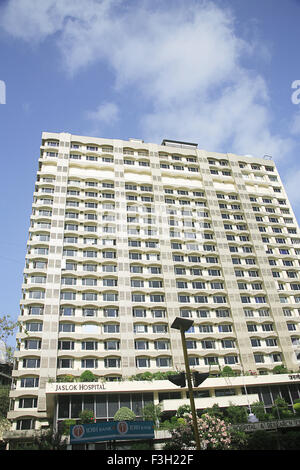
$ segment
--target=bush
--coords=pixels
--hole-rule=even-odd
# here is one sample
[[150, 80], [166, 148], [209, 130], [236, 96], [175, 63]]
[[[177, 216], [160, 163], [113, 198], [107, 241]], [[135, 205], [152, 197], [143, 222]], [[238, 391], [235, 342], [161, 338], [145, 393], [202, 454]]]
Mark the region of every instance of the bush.
[[281, 419], [289, 418], [293, 417], [293, 413], [289, 409], [288, 405], [283, 398], [279, 397], [277, 397], [274, 402], [274, 404], [272, 407], [272, 413], [277, 419], [278, 417]]
[[224, 366], [224, 367], [221, 372], [220, 375], [222, 377], [230, 377], [237, 376], [237, 373], [229, 366]]
[[300, 402], [296, 403], [293, 405], [293, 407], [295, 411], [297, 416], [300, 416]]
[[278, 445], [276, 436], [277, 435], [272, 432], [261, 430], [259, 430], [249, 434], [247, 448], [249, 450], [276, 450], [278, 449]]
[[81, 382], [92, 382], [97, 381], [97, 377], [90, 371], [88, 370], [86, 371], [85, 371], [81, 374], [80, 379]]
[[247, 422], [248, 415], [245, 407], [233, 405], [230, 405], [226, 410], [226, 414], [230, 423], [232, 424], [236, 424], [245, 423]]
[[69, 435], [70, 433], [70, 426], [75, 425], [76, 425], [76, 420], [74, 419], [67, 419], [63, 421], [62, 426], [62, 434], [65, 435]]
[[288, 372], [288, 370], [282, 365], [278, 365], [276, 366], [272, 369], [272, 372], [275, 374], [287, 374]]
[[182, 418], [185, 414], [191, 414], [191, 409], [190, 405], [181, 405], [183, 406], [179, 406], [179, 408], [177, 410], [176, 415], [178, 418]]
[[280, 445], [281, 449], [286, 450], [299, 450], [300, 446], [300, 432], [298, 431], [287, 431], [289, 432], [282, 433], [280, 436]]
[[114, 417], [114, 421], [133, 421], [136, 419], [136, 415], [135, 414], [132, 410], [127, 407], [122, 407], [115, 413]]
[[75, 382], [76, 380], [76, 378], [70, 374], [66, 374], [64, 375], [58, 376], [56, 380], [58, 382]]
[[[202, 450], [225, 450], [230, 449], [231, 439], [229, 428], [225, 422], [217, 417], [206, 414], [197, 419], [200, 445]], [[164, 448], [166, 450], [196, 450], [196, 445], [194, 435], [194, 430], [191, 416], [185, 417], [185, 424], [179, 426], [174, 430], [171, 431], [172, 438], [170, 443], [169, 441]]]
[[92, 422], [94, 418], [94, 414], [92, 410], [86, 410], [88, 409], [81, 411], [79, 415], [80, 420], [80, 424], [87, 424]]

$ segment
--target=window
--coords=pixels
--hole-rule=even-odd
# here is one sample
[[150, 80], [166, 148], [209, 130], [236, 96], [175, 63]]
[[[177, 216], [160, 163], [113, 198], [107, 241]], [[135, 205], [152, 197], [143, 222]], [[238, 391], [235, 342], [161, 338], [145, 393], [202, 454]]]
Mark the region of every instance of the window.
[[61, 350], [74, 350], [74, 341], [64, 340], [60, 341], [58, 341], [58, 349]]
[[135, 324], [134, 327], [134, 332], [137, 333], [147, 333], [148, 329], [147, 325], [139, 324]]
[[119, 341], [115, 340], [104, 341], [104, 349], [107, 350], [119, 350], [119, 345], [120, 345]]
[[218, 331], [221, 333], [232, 332], [232, 326], [228, 324], [223, 324], [225, 325], [218, 325]]
[[23, 359], [23, 368], [39, 368], [40, 366], [40, 359], [38, 358], [25, 358], [27, 359]]
[[142, 340], [139, 340], [135, 341], [135, 349], [140, 350], [147, 350], [149, 348], [148, 341]]
[[105, 358], [104, 362], [104, 366], [107, 368], [119, 368], [121, 363], [121, 362], [120, 358]]
[[21, 387], [24, 388], [35, 388], [39, 386], [39, 378], [37, 377], [24, 377], [26, 378], [21, 378]]
[[132, 294], [132, 301], [135, 302], [145, 302], [145, 295], [143, 294]]
[[118, 301], [118, 294], [114, 293], [103, 293], [103, 301]]
[[43, 307], [41, 306], [30, 306], [29, 311], [29, 315], [43, 315]]
[[81, 344], [81, 349], [84, 350], [97, 350], [98, 348], [98, 343], [95, 341], [83, 341]]
[[136, 367], [141, 368], [146, 368], [150, 367], [150, 359], [146, 357], [137, 357], [136, 360]]
[[150, 297], [150, 302], [164, 302], [164, 295], [162, 294], [151, 294]]
[[171, 358], [169, 357], [160, 357], [156, 358], [156, 366], [159, 367], [170, 367], [171, 365]]
[[35, 339], [24, 340], [24, 345], [25, 349], [41, 349], [41, 340]]
[[153, 325], [153, 333], [167, 333], [167, 325], [163, 324], [155, 324], [157, 325]]
[[82, 296], [82, 300], [87, 301], [97, 301], [98, 296], [97, 295], [96, 293], [83, 293]]
[[36, 408], [37, 406], [37, 398], [30, 397], [26, 397], [24, 398], [20, 398], [19, 401], [19, 408]]
[[104, 333], [119, 333], [120, 329], [119, 324], [115, 324], [111, 323], [112, 324], [104, 324], [103, 331], [104, 329]]
[[98, 366], [98, 360], [93, 358], [86, 358], [81, 360], [81, 367], [84, 368], [90, 369], [97, 368]]

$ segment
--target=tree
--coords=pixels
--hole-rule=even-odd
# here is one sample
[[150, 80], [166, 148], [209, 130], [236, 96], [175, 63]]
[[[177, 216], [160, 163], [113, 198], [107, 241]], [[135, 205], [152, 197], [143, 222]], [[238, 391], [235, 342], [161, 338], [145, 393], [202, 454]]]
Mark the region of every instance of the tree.
[[[13, 336], [18, 328], [23, 328], [21, 322], [12, 320], [11, 316], [7, 314], [8, 315], [2, 315], [0, 318], [0, 342], [3, 342], [5, 346], [7, 356], [7, 360], [10, 362], [12, 361], [13, 353], [13, 348], [7, 344], [9, 337]], [[27, 333], [25, 329], [25, 333]]]
[[114, 417], [114, 421], [133, 421], [136, 419], [136, 415], [135, 414], [132, 410], [127, 407], [122, 407], [115, 413]]
[[160, 404], [156, 405], [153, 403], [147, 403], [149, 404], [145, 405], [142, 411], [142, 415], [144, 420], [149, 420], [154, 422], [157, 427], [159, 427], [159, 425], [162, 413], [161, 405]]
[[9, 410], [9, 399], [10, 387], [6, 385], [0, 385], [0, 418], [6, 418], [7, 414]]
[[50, 429], [46, 432], [41, 432], [35, 436], [34, 440], [33, 441], [33, 446], [35, 447], [36, 446], [38, 450], [65, 450], [67, 447], [67, 441], [65, 437], [64, 439], [62, 433], [63, 432], [59, 431], [54, 432], [53, 429]]
[[214, 404], [211, 408], [208, 408], [204, 410], [203, 411], [204, 414], [209, 414], [211, 416], [218, 417], [219, 419], [223, 419], [223, 415], [224, 416], [222, 411], [218, 404]]
[[246, 423], [248, 415], [245, 407], [234, 405], [230, 405], [226, 410], [226, 415], [231, 424], [235, 424]]
[[177, 418], [181, 418], [184, 417], [185, 414], [191, 414], [191, 409], [190, 405], [182, 405], [177, 409], [176, 416]]
[[[230, 449], [231, 439], [231, 435], [229, 429], [229, 425], [223, 420], [208, 414], [204, 414], [199, 418], [197, 420], [197, 424], [201, 448], [203, 450], [225, 450]], [[174, 450], [192, 450], [196, 449], [192, 416], [188, 415], [185, 419], [185, 424], [181, 425], [175, 429], [171, 431], [172, 439], [165, 447], [165, 449]]]
[[272, 407], [272, 413], [275, 418], [280, 419], [289, 418], [293, 417], [293, 413], [289, 409], [288, 405], [283, 398], [279, 397], [277, 397], [274, 402], [274, 404]]
[[264, 407], [264, 403], [259, 401], [252, 403], [251, 405], [251, 409], [252, 413], [256, 416], [259, 421], [266, 421], [273, 418], [273, 416], [268, 413], [266, 413]]

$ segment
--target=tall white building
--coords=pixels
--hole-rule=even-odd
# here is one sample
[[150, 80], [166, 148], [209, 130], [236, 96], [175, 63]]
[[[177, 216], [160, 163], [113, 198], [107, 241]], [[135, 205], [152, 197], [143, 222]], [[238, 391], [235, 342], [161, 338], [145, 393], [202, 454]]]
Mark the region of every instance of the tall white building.
[[[275, 165], [270, 157], [259, 158], [216, 153], [198, 149], [197, 144], [164, 140], [161, 145], [130, 139], [126, 141], [44, 132], [34, 193], [22, 293], [20, 320], [26, 329], [18, 334], [21, 348], [15, 353], [14, 387], [11, 393], [11, 410], [8, 416], [17, 430], [38, 427], [53, 417], [53, 404], [48, 403], [47, 388], [53, 393], [53, 384], [66, 374], [78, 377], [87, 369], [100, 378], [123, 380], [141, 372], [183, 370], [184, 364], [180, 334], [169, 327], [177, 316], [193, 319], [194, 325], [186, 334], [190, 365], [196, 370], [217, 372], [228, 365], [235, 371], [269, 374], [276, 365], [283, 365], [290, 371], [298, 372], [300, 363], [300, 286], [299, 273], [300, 237], [297, 222]], [[169, 391], [177, 388], [168, 382]], [[123, 390], [130, 393], [130, 385]]]

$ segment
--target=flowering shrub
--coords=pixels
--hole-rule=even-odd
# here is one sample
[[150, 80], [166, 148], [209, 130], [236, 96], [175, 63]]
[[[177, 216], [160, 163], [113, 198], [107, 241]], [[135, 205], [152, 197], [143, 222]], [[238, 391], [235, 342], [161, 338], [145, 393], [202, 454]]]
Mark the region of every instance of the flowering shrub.
[[[231, 437], [228, 426], [223, 420], [205, 413], [204, 415], [197, 419], [199, 437], [200, 439], [200, 445], [202, 450], [225, 450], [230, 449]], [[196, 445], [194, 435], [192, 416], [188, 414], [185, 418], [185, 424], [180, 425], [179, 427], [171, 432], [172, 436], [171, 443], [166, 446], [170, 449], [193, 450], [196, 450]]]

